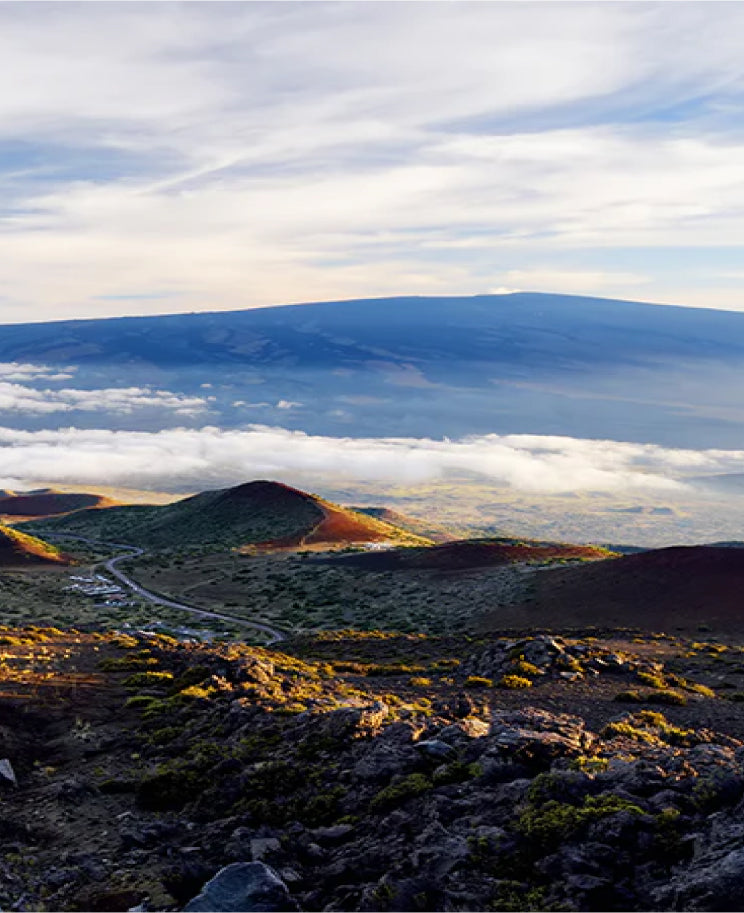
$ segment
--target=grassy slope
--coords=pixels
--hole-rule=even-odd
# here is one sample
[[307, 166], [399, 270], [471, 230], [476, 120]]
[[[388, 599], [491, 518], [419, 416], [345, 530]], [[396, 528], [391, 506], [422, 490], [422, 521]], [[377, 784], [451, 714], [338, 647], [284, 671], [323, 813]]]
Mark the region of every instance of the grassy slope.
[[62, 517], [26, 525], [27, 529], [44, 528], [62, 530], [96, 539], [118, 541], [156, 548], [175, 548], [207, 545], [225, 547], [270, 542], [289, 545], [300, 544], [305, 537], [311, 538], [321, 524], [336, 527], [328, 530], [328, 540], [323, 538], [321, 529], [313, 541], [341, 542], [344, 529], [349, 535], [349, 541], [376, 541], [386, 539], [401, 543], [419, 544], [426, 542], [379, 521], [362, 516], [278, 483], [254, 482], [232, 488], [202, 493], [169, 505], [155, 506], [129, 506], [97, 510], [84, 510]]
[[0, 564], [5, 566], [23, 564], [30, 562], [34, 563], [51, 562], [59, 564], [69, 563], [69, 559], [65, 556], [54, 546], [35, 537], [12, 528], [0, 525]]

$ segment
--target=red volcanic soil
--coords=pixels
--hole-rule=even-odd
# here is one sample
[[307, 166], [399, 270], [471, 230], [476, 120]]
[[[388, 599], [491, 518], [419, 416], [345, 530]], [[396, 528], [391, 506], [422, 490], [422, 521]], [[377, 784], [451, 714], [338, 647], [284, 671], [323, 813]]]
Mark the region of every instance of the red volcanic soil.
[[72, 563], [70, 557], [61, 552], [50, 544], [31, 536], [21, 533], [14, 529], [0, 526], [0, 567], [20, 567], [32, 564], [61, 564], [66, 565]]
[[324, 518], [302, 542], [306, 545], [319, 543], [340, 544], [349, 544], [357, 542], [374, 542], [387, 541], [390, 537], [391, 530], [387, 531], [376, 528], [376, 524], [361, 516], [323, 504], [319, 505], [324, 512]]
[[354, 513], [345, 509], [334, 507], [300, 492], [314, 504], [322, 513], [322, 517], [316, 525], [306, 531], [268, 541], [253, 547], [268, 550], [287, 548], [293, 549], [314, 546], [350, 545], [359, 543], [388, 541], [396, 535], [396, 529], [385, 526], [378, 521]]
[[535, 575], [536, 591], [529, 604], [499, 607], [482, 618], [480, 626], [483, 630], [494, 630], [504, 627], [518, 627], [527, 623], [533, 626], [574, 627], [595, 626], [605, 628], [629, 627], [667, 633], [733, 635], [744, 637], [744, 549], [700, 546], [659, 549], [584, 566], [546, 570]]
[[575, 559], [600, 560], [608, 557], [608, 551], [593, 547], [557, 543], [535, 544], [510, 544], [501, 542], [464, 540], [444, 543], [427, 548], [408, 548], [350, 556], [342, 560], [373, 570], [416, 569], [446, 571], [455, 571], [526, 562], [546, 562]]
[[86, 508], [104, 508], [118, 506], [119, 502], [95, 494], [77, 493], [46, 492], [44, 493], [0, 497], [0, 515], [16, 520], [21, 519], [39, 518], [55, 516]]

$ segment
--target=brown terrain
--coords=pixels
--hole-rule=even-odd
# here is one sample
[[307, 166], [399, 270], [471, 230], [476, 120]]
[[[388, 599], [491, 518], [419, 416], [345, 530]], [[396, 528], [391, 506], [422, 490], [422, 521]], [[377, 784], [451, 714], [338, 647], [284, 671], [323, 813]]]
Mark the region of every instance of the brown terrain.
[[0, 567], [17, 567], [32, 564], [71, 564], [71, 559], [53, 546], [35, 537], [19, 532], [12, 528], [0, 525]]
[[253, 498], [256, 486], [262, 485], [262, 499], [268, 502], [261, 507], [271, 507], [273, 501], [281, 499], [281, 507], [286, 498], [301, 499], [317, 511], [317, 522], [293, 534], [264, 541], [252, 546], [246, 546], [247, 551], [270, 551], [280, 549], [312, 548], [316, 550], [374, 542], [406, 541], [412, 544], [424, 544], [427, 540], [394, 525], [340, 506], [280, 483], [270, 482], [249, 483]]
[[561, 561], [599, 561], [613, 554], [599, 547], [554, 543], [537, 543], [512, 541], [466, 540], [443, 543], [430, 548], [399, 550], [356, 555], [343, 558], [344, 563], [354, 564], [367, 569], [383, 571], [399, 569], [453, 571], [521, 563], [537, 563]]
[[87, 508], [105, 508], [119, 506], [120, 502], [97, 494], [83, 493], [68, 493], [52, 490], [46, 490], [37, 492], [19, 493], [0, 491], [0, 522], [12, 522], [56, 516]]
[[580, 567], [544, 570], [535, 576], [535, 587], [529, 605], [505, 605], [487, 614], [479, 625], [483, 631], [528, 624], [532, 626], [577, 627], [599, 625], [605, 628], [642, 628], [646, 630], [689, 633], [706, 632], [720, 636], [744, 636], [744, 549], [705, 546], [659, 549]]

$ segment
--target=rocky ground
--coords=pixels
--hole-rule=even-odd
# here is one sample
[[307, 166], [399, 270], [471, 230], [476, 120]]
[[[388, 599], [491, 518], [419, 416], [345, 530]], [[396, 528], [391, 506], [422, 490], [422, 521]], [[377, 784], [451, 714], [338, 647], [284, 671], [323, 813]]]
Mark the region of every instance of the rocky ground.
[[274, 651], [237, 645], [187, 645], [163, 638], [6, 629], [0, 633], [0, 756], [11, 763], [0, 766], [0, 908], [11, 910], [297, 909], [302, 910], [727, 910], [740, 905], [744, 856], [744, 707], [737, 686], [744, 653], [735, 647], [635, 635], [460, 638], [344, 632], [298, 639]]

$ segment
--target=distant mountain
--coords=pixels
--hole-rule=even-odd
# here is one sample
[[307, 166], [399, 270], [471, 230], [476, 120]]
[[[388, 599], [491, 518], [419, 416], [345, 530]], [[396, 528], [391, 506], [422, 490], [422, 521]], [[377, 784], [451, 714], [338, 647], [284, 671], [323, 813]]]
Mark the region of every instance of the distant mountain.
[[488, 613], [482, 621], [482, 630], [495, 630], [517, 626], [526, 622], [537, 627], [550, 626], [554, 629], [593, 626], [607, 629], [625, 627], [701, 637], [705, 634], [740, 637], [744, 635], [744, 615], [741, 604], [741, 594], [744, 589], [744, 549], [730, 547], [691, 546], [649, 550], [590, 565], [555, 570], [539, 575], [537, 591], [528, 605], [505, 606]]
[[0, 492], [0, 517], [16, 520], [23, 518], [55, 516], [86, 508], [106, 508], [117, 506], [119, 502], [96, 494], [76, 493], [64, 493], [48, 489], [43, 491], [18, 493], [4, 491]]
[[315, 496], [276, 482], [257, 480], [236, 487], [201, 493], [167, 505], [155, 506], [132, 505], [105, 509], [89, 509], [23, 526], [31, 530], [38, 526], [103, 540], [130, 543], [138, 546], [158, 548], [261, 546], [265, 548], [334, 546], [370, 542], [386, 542], [420, 544], [426, 540], [384, 523], [323, 500]]
[[0, 525], [0, 567], [12, 567], [25, 566], [31, 564], [71, 564], [71, 559], [54, 546], [38, 538], [21, 532], [16, 529]]
[[[392, 298], [319, 303], [238, 311], [0, 326], [0, 360], [78, 367], [73, 385], [86, 388], [148, 385], [205, 398], [207, 411], [192, 415], [142, 410], [131, 413], [100, 410], [74, 412], [76, 427], [158, 428], [170, 425], [239, 427], [249, 423], [270, 424], [324, 434], [367, 435], [459, 436], [476, 433], [537, 433], [656, 442], [678, 446], [741, 447], [742, 439], [738, 393], [744, 385], [744, 314], [561, 295], [520, 293], [497, 296]], [[31, 429], [49, 426], [54, 414], [4, 413], [0, 420]], [[51, 384], [42, 377], [33, 383], [40, 389]]]

